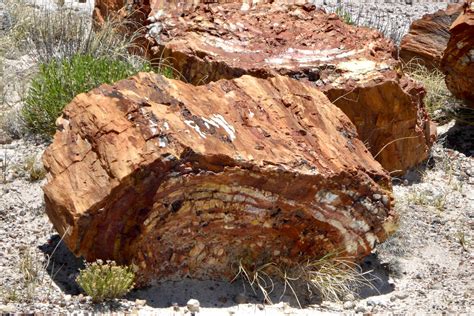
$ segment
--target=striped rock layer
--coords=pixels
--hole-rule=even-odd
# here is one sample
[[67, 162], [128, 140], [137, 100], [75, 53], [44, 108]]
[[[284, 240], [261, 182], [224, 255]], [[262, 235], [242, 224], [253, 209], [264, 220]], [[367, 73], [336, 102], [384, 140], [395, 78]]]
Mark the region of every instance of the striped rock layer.
[[423, 65], [430, 69], [434, 68], [439, 69], [444, 50], [446, 49], [450, 36], [449, 28], [462, 11], [462, 4], [451, 4], [445, 9], [440, 10], [432, 14], [426, 14], [420, 19], [413, 22], [410, 27], [409, 33], [404, 36], [401, 42], [399, 56], [406, 63], [415, 62]]
[[150, 73], [142, 73], [112, 85], [104, 85], [86, 94], [79, 95], [67, 106], [58, 122], [59, 129], [44, 156], [44, 164], [48, 172], [48, 182], [44, 188], [47, 214], [74, 254], [83, 256], [90, 261], [98, 258], [115, 260], [122, 264], [136, 264], [139, 268], [139, 285], [148, 284], [154, 280], [186, 277], [228, 279], [234, 277], [240, 261], [252, 262], [256, 265], [272, 262], [280, 265], [291, 266], [331, 253], [340, 253], [356, 259], [368, 254], [377, 242], [382, 242], [395, 229], [397, 218], [394, 210], [389, 176], [357, 137], [356, 129], [349, 119], [318, 90], [296, 80], [280, 76], [265, 80], [249, 76], [196, 86]]

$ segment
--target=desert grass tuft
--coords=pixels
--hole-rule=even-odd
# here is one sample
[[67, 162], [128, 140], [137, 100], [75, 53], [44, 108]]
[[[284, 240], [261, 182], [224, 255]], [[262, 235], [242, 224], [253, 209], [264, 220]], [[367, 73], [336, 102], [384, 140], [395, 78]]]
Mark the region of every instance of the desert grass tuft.
[[324, 300], [340, 301], [345, 297], [351, 294], [356, 296], [356, 290], [361, 287], [366, 287], [374, 288], [371, 282], [371, 277], [369, 277], [371, 271], [363, 272], [359, 265], [356, 264], [349, 258], [340, 257], [335, 254], [330, 253], [322, 258], [308, 262], [301, 267], [302, 277], [310, 288], [314, 289]]
[[427, 92], [424, 102], [427, 110], [433, 119], [441, 123], [445, 122], [451, 119], [452, 105], [457, 102], [448, 89], [445, 83], [444, 75], [439, 69], [429, 69], [420, 63], [415, 58], [413, 60], [404, 65], [403, 69], [405, 73], [415, 80], [423, 84]]
[[43, 166], [38, 160], [38, 157], [35, 155], [33, 155], [26, 158], [25, 162], [24, 169], [27, 173], [29, 175], [30, 181], [36, 181], [44, 179], [46, 175], [46, 171]]
[[[41, 7], [37, 8], [30, 5], [24, 0], [4, 0], [8, 18], [8, 29], [0, 41], [0, 49], [15, 49], [19, 51], [29, 53], [37, 58], [39, 62], [50, 62], [51, 60], [69, 58], [77, 54], [90, 55], [96, 57], [105, 56], [115, 58], [127, 59], [131, 57], [135, 63], [139, 57], [130, 54], [131, 49], [139, 53], [140, 48], [135, 44], [137, 39], [141, 35], [142, 27], [126, 19], [112, 18], [107, 19], [100, 28], [94, 28], [90, 17], [85, 13], [66, 8], [60, 8], [56, 11]], [[133, 32], [125, 32], [130, 29], [137, 30]]]
[[[350, 295], [357, 296], [357, 289], [364, 287], [375, 288], [372, 284], [373, 279], [370, 275], [371, 271], [365, 272], [350, 258], [345, 258], [340, 256], [336, 253], [330, 253], [323, 257], [290, 267], [283, 267], [273, 263], [267, 263], [257, 267], [249, 267], [240, 262], [237, 274], [234, 280], [240, 277], [248, 284], [250, 285], [255, 294], [259, 293], [263, 296], [265, 303], [272, 303], [271, 296], [275, 289], [275, 283], [280, 281], [283, 285], [283, 292], [281, 293], [280, 300], [289, 290], [301, 308], [301, 303], [300, 296], [304, 294], [308, 294], [312, 296], [316, 295], [322, 300], [341, 302], [344, 298]], [[303, 288], [307, 293], [301, 292]]]

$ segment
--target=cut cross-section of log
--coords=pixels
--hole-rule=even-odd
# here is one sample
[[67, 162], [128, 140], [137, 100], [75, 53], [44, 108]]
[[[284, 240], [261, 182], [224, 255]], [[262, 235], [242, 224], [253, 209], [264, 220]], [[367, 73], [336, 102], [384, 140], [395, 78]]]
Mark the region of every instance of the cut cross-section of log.
[[368, 254], [377, 242], [382, 242], [396, 227], [397, 217], [393, 208], [390, 177], [357, 137], [356, 129], [343, 112], [335, 106], [318, 89], [281, 75], [267, 80], [249, 76], [196, 86], [151, 73], [141, 74], [113, 85], [103, 85], [86, 94], [79, 95], [67, 106], [62, 117], [58, 120], [59, 129], [44, 156], [44, 164], [48, 172], [48, 182], [44, 188], [47, 214], [72, 251], [88, 260], [111, 259], [123, 264], [136, 264], [139, 268], [139, 285], [147, 284], [153, 280], [185, 277], [228, 279], [234, 276], [240, 260], [249, 260], [257, 265], [271, 262], [287, 266], [296, 265], [329, 253], [340, 252], [356, 259]]

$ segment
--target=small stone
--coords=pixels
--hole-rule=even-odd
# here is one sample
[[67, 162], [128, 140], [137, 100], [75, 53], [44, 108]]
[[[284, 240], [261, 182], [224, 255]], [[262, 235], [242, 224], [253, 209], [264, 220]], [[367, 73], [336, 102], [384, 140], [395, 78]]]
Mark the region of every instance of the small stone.
[[187, 303], [187, 308], [190, 312], [195, 313], [195, 312], [199, 312], [200, 308], [200, 302], [198, 300], [194, 299], [190, 299]]
[[257, 304], [257, 308], [260, 310], [264, 310], [264, 305], [262, 304]]
[[360, 304], [356, 306], [355, 311], [359, 313], [365, 313], [367, 310], [366, 306], [365, 306], [361, 304]]
[[350, 301], [347, 301], [343, 303], [343, 308], [347, 310], [348, 309], [353, 309], [355, 305], [354, 302]]
[[174, 311], [178, 312], [180, 309], [179, 305], [177, 304], [179, 303], [174, 302], [173, 304], [172, 302], [173, 310]]
[[238, 304], [243, 304], [247, 303], [247, 299], [245, 295], [242, 293], [237, 294], [234, 298], [234, 301]]
[[219, 302], [224, 304], [228, 301], [227, 297], [223, 296], [220, 296], [218, 299]]
[[142, 306], [146, 305], [146, 302], [148, 301], [144, 300], [137, 299], [136, 298], [135, 303], [137, 306]]
[[395, 297], [396, 297], [401, 300], [406, 298], [408, 297], [408, 293], [404, 292], [397, 292], [396, 294], [395, 292]]
[[6, 313], [5, 314], [15, 313], [16, 311], [16, 310], [15, 306], [9, 304], [7, 305], [0, 305], [0, 313], [2, 314]]

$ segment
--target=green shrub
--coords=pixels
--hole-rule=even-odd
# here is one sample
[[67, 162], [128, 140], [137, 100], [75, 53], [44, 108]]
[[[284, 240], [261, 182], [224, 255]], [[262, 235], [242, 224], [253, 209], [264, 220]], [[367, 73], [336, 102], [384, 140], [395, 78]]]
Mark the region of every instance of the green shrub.
[[150, 71], [151, 67], [149, 63], [141, 61], [136, 66], [127, 61], [105, 57], [95, 57], [88, 55], [74, 55], [71, 59], [55, 60], [40, 65], [38, 74], [33, 79], [25, 99], [25, 105], [22, 110], [22, 116], [28, 129], [34, 133], [44, 136], [49, 137], [53, 135], [56, 129], [55, 122], [61, 113], [64, 107], [77, 95], [88, 91], [104, 83], [110, 84], [129, 77], [140, 71]]
[[349, 25], [353, 25], [355, 24], [352, 18], [352, 15], [342, 7], [340, 6], [341, 7], [337, 7], [335, 12], [342, 20], [344, 22]]
[[134, 286], [135, 273], [133, 271], [131, 267], [118, 266], [114, 261], [108, 261], [104, 264], [102, 260], [96, 260], [98, 261], [86, 265], [85, 269], [81, 270], [79, 275], [76, 280], [86, 294], [92, 297], [93, 302], [101, 302], [112, 299], [121, 297], [128, 293]]

